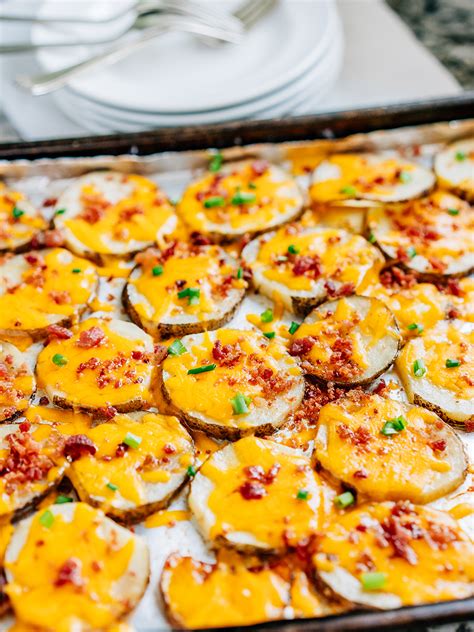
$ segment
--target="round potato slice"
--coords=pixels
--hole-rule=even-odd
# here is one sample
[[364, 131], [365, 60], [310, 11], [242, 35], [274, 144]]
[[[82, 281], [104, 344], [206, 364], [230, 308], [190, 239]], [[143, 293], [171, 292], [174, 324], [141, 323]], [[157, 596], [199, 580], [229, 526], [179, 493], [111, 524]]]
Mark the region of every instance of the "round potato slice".
[[324, 514], [324, 490], [318, 475], [314, 472], [308, 459], [292, 449], [274, 442], [253, 437], [246, 437], [215, 452], [204, 464], [192, 482], [189, 498], [189, 505], [202, 536], [214, 546], [224, 545], [241, 550], [280, 552], [307, 539], [322, 525]]
[[337, 385], [352, 386], [366, 384], [374, 380], [391, 366], [399, 351], [400, 335], [393, 315], [385, 305], [377, 299], [353, 295], [324, 303], [310, 313], [294, 334], [289, 349], [291, 355], [300, 357], [302, 369], [307, 373], [324, 382], [332, 382]]
[[31, 510], [51, 491], [59, 484], [69, 464], [64, 454], [62, 443], [57, 441], [57, 433], [51, 428], [43, 429], [36, 425], [25, 422], [21, 424], [7, 424], [0, 426], [0, 523], [5, 523], [8, 519], [21, 517]]
[[0, 182], [0, 252], [11, 251], [17, 252], [27, 250], [33, 238], [39, 231], [47, 228], [47, 224], [45, 220], [38, 211], [25, 197], [22, 193], [8, 189], [4, 184]]
[[370, 240], [376, 242], [389, 259], [398, 261], [404, 266], [425, 276], [437, 277], [467, 275], [474, 267], [474, 214], [466, 202], [448, 193], [437, 191], [429, 196], [397, 205], [388, 205], [370, 208], [367, 215], [367, 228]]
[[397, 503], [390, 502], [369, 504], [342, 515], [330, 525], [326, 529], [313, 560], [317, 575], [333, 593], [354, 603], [378, 609], [388, 609], [468, 597], [473, 595], [474, 567], [474, 546], [456, 522], [448, 514], [431, 509], [415, 506], [406, 501]]
[[116, 319], [88, 318], [80, 323], [72, 332], [72, 336], [66, 340], [54, 339], [39, 353], [37, 364], [37, 375], [39, 383], [53, 403], [61, 407], [82, 410], [86, 412], [99, 412], [111, 407], [120, 412], [127, 412], [141, 409], [150, 399], [150, 387], [153, 369], [153, 340], [149, 335], [132, 323]]
[[430, 191], [435, 184], [435, 176], [431, 171], [417, 164], [409, 162], [400, 158], [395, 158], [374, 154], [349, 154], [335, 154], [320, 163], [314, 171], [310, 188], [310, 198], [313, 204], [342, 200], [348, 200], [357, 199], [384, 202], [402, 201], [418, 197]]
[[244, 558], [236, 553], [220, 551], [216, 563], [211, 564], [174, 554], [167, 559], [161, 578], [160, 587], [168, 618], [171, 624], [177, 628], [194, 629], [256, 624], [285, 618], [285, 609], [290, 605], [290, 583], [266, 563], [257, 558]]
[[474, 374], [474, 324], [459, 320], [441, 321], [434, 327], [428, 330], [418, 337], [411, 340], [404, 348], [397, 361], [397, 366], [410, 401], [434, 411], [443, 419], [468, 431], [474, 429], [474, 387], [472, 378]]
[[446, 187], [450, 189], [457, 194], [471, 202], [474, 202], [474, 139], [468, 139], [453, 143], [436, 155], [434, 165], [436, 175], [441, 186]]
[[28, 362], [27, 357], [11, 344], [0, 341], [0, 423], [13, 419], [23, 412], [28, 406], [31, 398], [36, 388], [36, 382], [34, 374]]
[[8, 585], [6, 590], [16, 615], [21, 621], [34, 627], [49, 629], [54, 621], [54, 629], [59, 631], [76, 630], [80, 631], [106, 629], [132, 611], [144, 593], [149, 579], [149, 554], [145, 542], [128, 530], [108, 519], [102, 512], [83, 503], [67, 503], [50, 507], [19, 523], [16, 528], [5, 554]]
[[[81, 500], [101, 509], [109, 516], [127, 524], [138, 522], [167, 505], [173, 496], [189, 478], [188, 474], [194, 461], [194, 451], [192, 439], [176, 418], [153, 413], [142, 412], [129, 415], [116, 415], [106, 423], [96, 425], [91, 418], [84, 419], [82, 415], [68, 423], [62, 422], [55, 424], [56, 430], [65, 437], [74, 460], [68, 474]], [[44, 409], [42, 416], [48, 420], [48, 409]], [[85, 438], [89, 441], [76, 440], [77, 436]]]
[[253, 273], [253, 282], [256, 288], [270, 298], [278, 297], [288, 309], [302, 315], [308, 314], [311, 309], [325, 300], [362, 291], [377, 279], [378, 271], [382, 268], [384, 260], [379, 250], [373, 246], [362, 237], [339, 229], [323, 228], [304, 228], [300, 226], [290, 226], [273, 233], [268, 233], [250, 242], [244, 249], [242, 253], [243, 260]]
[[207, 234], [218, 240], [230, 240], [249, 234], [254, 234], [272, 229], [295, 219], [303, 210], [303, 196], [295, 180], [283, 170], [262, 160], [248, 161], [225, 165], [218, 173], [209, 173], [189, 186], [184, 193], [178, 206], [178, 211], [185, 222], [192, 230]]
[[74, 252], [100, 263], [106, 261], [108, 256], [125, 257], [155, 244], [156, 241], [170, 234], [176, 228], [177, 218], [173, 208], [156, 184], [144, 177], [113, 172], [92, 172], [76, 180], [62, 193], [57, 202], [54, 224], [64, 234], [67, 246]]
[[124, 303], [132, 320], [152, 335], [161, 337], [180, 336], [215, 329], [222, 326], [230, 320], [244, 297], [246, 285], [237, 262], [218, 246], [213, 245], [195, 246], [179, 243], [163, 251], [150, 250], [139, 256], [141, 264], [132, 271], [124, 291]]
[[95, 267], [83, 259], [76, 257], [61, 247], [4, 258], [0, 263], [0, 335], [13, 336], [31, 335], [35, 340], [46, 337], [50, 325], [70, 326], [86, 308], [96, 290], [98, 280]]
[[332, 475], [353, 488], [363, 496], [377, 501], [407, 499], [417, 503], [427, 503], [447, 494], [457, 488], [465, 479], [468, 463], [462, 442], [456, 433], [435, 414], [420, 407], [409, 405], [374, 394], [359, 394], [348, 396], [323, 407], [320, 412], [315, 443], [315, 455], [321, 465]]
[[298, 407], [304, 395], [304, 379], [295, 359], [290, 356], [282, 345], [275, 340], [270, 341], [257, 331], [221, 329], [214, 332], [190, 335], [173, 343], [169, 348], [169, 354], [162, 364], [162, 389], [165, 398], [192, 429], [201, 430], [214, 437], [234, 440], [248, 434], [267, 434], [282, 424], [290, 413]]

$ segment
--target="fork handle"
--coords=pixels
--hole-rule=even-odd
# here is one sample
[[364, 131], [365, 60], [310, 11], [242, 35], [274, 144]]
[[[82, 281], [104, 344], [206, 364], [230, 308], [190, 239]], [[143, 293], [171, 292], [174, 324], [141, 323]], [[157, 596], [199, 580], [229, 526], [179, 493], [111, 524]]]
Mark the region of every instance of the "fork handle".
[[137, 38], [128, 42], [119, 42], [105, 51], [74, 65], [53, 72], [32, 76], [21, 76], [16, 79], [17, 83], [28, 90], [34, 96], [45, 95], [65, 86], [69, 80], [81, 74], [87, 70], [114, 63], [126, 57], [155, 38], [170, 31], [182, 31], [206, 36], [224, 41], [239, 42], [242, 34], [194, 20], [185, 17], [164, 15], [158, 24], [143, 30]]

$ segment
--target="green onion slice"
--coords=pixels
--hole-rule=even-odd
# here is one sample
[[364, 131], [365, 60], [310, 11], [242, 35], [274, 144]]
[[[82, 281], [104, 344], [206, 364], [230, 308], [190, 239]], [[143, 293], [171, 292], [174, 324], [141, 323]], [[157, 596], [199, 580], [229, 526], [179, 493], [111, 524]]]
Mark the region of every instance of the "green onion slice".
[[208, 372], [215, 370], [217, 365], [215, 364], [207, 364], [209, 365], [205, 365], [193, 368], [188, 370], [187, 374], [189, 375], [198, 374]]
[[389, 436], [397, 434], [406, 428], [408, 422], [401, 416], [398, 417], [393, 419], [387, 420], [381, 430], [381, 434], [386, 435], [384, 436]]
[[159, 276], [163, 274], [163, 270], [164, 270], [162, 265], [157, 265], [152, 268], [152, 275], [155, 276]]
[[351, 196], [355, 196], [357, 192], [354, 186], [345, 186], [340, 189], [340, 193], [346, 195]]
[[252, 203], [256, 201], [256, 193], [237, 191], [230, 202], [234, 205], [240, 205]]
[[297, 493], [296, 498], [299, 500], [307, 500], [309, 497], [309, 492], [306, 490], [300, 489]]
[[347, 491], [337, 496], [334, 500], [334, 503], [338, 508], [343, 509], [354, 504], [355, 502], [355, 497], [351, 491]]
[[288, 330], [291, 335], [292, 335], [297, 331], [301, 324], [294, 321], [292, 321], [290, 326]]
[[205, 208], [209, 208], [220, 207], [224, 206], [225, 202], [224, 198], [221, 196], [214, 196], [206, 199], [203, 204]]
[[168, 348], [168, 353], [171, 355], [178, 356], [188, 351], [186, 348], [181, 341], [182, 340], [175, 340]]
[[210, 172], [214, 173], [218, 172], [221, 168], [223, 163], [223, 155], [219, 152], [218, 152], [214, 154], [209, 163], [209, 167], [208, 167]]
[[448, 208], [447, 211], [449, 215], [455, 216], [459, 215], [460, 211], [459, 209], [453, 208]]
[[109, 481], [106, 485], [106, 487], [112, 491], [117, 491], [119, 489], [118, 486], [110, 482]]
[[455, 368], [460, 366], [461, 365], [461, 361], [458, 359], [446, 359], [446, 360], [445, 364], [446, 368]]
[[399, 176], [400, 181], [404, 183], [408, 183], [412, 181], [412, 174], [406, 171], [402, 171]]
[[63, 355], [58, 353], [53, 355], [52, 360], [53, 363], [58, 366], [63, 366], [67, 364], [68, 363], [68, 359]]
[[48, 509], [41, 514], [39, 518], [39, 521], [41, 525], [47, 528], [51, 528], [54, 522], [54, 516], [52, 512]]
[[273, 321], [274, 317], [273, 311], [270, 309], [266, 310], [260, 314], [260, 318], [262, 323], [269, 323]]
[[411, 258], [414, 258], [417, 254], [416, 249], [412, 246], [410, 246], [406, 251], [407, 255]]
[[374, 572], [366, 572], [361, 575], [361, 583], [364, 590], [368, 591], [379, 590], [383, 588], [386, 583], [387, 577], [385, 573], [373, 571]]
[[15, 206], [12, 211], [12, 214], [13, 218], [17, 219], [24, 215], [25, 213], [24, 211]]
[[419, 378], [424, 376], [426, 374], [427, 370], [425, 365], [424, 364], [423, 360], [419, 359], [417, 359], [413, 364], [413, 372], [414, 376]]
[[264, 332], [264, 336], [269, 339], [273, 339], [275, 336], [276, 335], [274, 331], [270, 331], [272, 332]]
[[288, 253], [295, 255], [299, 253], [300, 252], [300, 248], [292, 244], [288, 246]]
[[467, 155], [466, 153], [461, 151], [457, 151], [455, 155], [456, 160], [460, 162], [464, 161], [467, 157]]
[[55, 501], [55, 504], [64, 504], [68, 503], [73, 502], [73, 498], [68, 496], [62, 495], [58, 495]]
[[408, 331], [409, 330], [415, 331], [414, 330], [418, 331], [418, 333], [422, 333], [424, 329], [424, 327], [422, 324], [416, 323], [412, 323], [407, 326]]
[[190, 477], [194, 477], [197, 473], [197, 469], [192, 465], [190, 465], [187, 469], [187, 475]]
[[235, 415], [244, 414], [248, 413], [249, 411], [248, 405], [250, 404], [250, 398], [238, 392], [230, 401]]
[[142, 437], [136, 435], [130, 432], [128, 432], [125, 436], [123, 440], [123, 443], [132, 448], [136, 449], [138, 448], [142, 441]]

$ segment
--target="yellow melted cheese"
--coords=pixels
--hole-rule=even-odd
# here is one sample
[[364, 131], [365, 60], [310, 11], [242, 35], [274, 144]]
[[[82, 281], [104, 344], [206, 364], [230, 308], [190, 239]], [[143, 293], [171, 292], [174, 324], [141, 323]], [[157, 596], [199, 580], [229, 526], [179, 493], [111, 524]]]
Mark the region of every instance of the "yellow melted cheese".
[[145, 527], [150, 528], [157, 528], [163, 526], [170, 527], [174, 526], [176, 522], [186, 521], [190, 519], [190, 514], [188, 511], [180, 510], [161, 510], [149, 516], [145, 521]]
[[[102, 217], [97, 222], [92, 223], [78, 216], [71, 218], [64, 216], [63, 224], [71, 231], [72, 235], [91, 251], [107, 255], [115, 252], [110, 246], [110, 241], [121, 242], [125, 245], [130, 241], [143, 242], [150, 244], [154, 243], [163, 231], [170, 232], [174, 228], [175, 222], [174, 210], [163, 194], [153, 182], [141, 176], [135, 175], [123, 175], [123, 181], [131, 185], [132, 189], [130, 195], [107, 207]], [[92, 185], [85, 185], [82, 189], [82, 204], [86, 207], [88, 198], [104, 201], [103, 193]], [[126, 214], [129, 209], [137, 209], [140, 211], [127, 218]]]
[[[114, 597], [114, 585], [125, 576], [134, 551], [135, 543], [132, 535], [125, 543], [119, 544], [111, 538], [104, 539], [99, 528], [104, 514], [82, 503], [74, 505], [74, 516], [70, 522], [57, 513], [50, 528], [43, 526], [40, 521], [41, 512], [34, 516], [26, 541], [15, 561], [5, 564], [12, 578], [6, 589], [18, 618], [24, 622], [59, 632], [67, 632], [73, 628], [78, 619], [94, 629], [101, 629], [113, 623], [126, 606]], [[69, 583], [59, 587], [54, 585], [60, 568], [71, 557], [81, 562], [81, 576], [85, 582], [81, 590]], [[99, 570], [94, 566], [99, 562]], [[43, 544], [38, 546], [38, 540]]]
[[[30, 330], [46, 327], [60, 318], [68, 319], [74, 316], [80, 308], [86, 304], [95, 290], [97, 282], [95, 266], [63, 249], [57, 248], [40, 253], [45, 259], [44, 282], [43, 287], [36, 287], [28, 282], [34, 272], [35, 268], [27, 264], [22, 275], [23, 282], [12, 292], [8, 292], [0, 295], [0, 329], [19, 331]], [[69, 297], [67, 302], [59, 304], [51, 297], [57, 292], [67, 292]], [[23, 261], [23, 256], [17, 257]]]
[[[207, 232], [212, 230], [214, 226], [229, 224], [233, 229], [243, 233], [247, 231], [254, 232], [265, 228], [281, 216], [290, 212], [300, 204], [295, 182], [290, 178], [275, 177], [274, 169], [270, 166], [262, 175], [256, 176], [251, 165], [247, 164], [220, 178], [220, 174], [208, 174], [187, 188], [178, 206], [178, 211], [186, 223], [195, 230]], [[254, 201], [240, 205], [232, 204], [231, 200], [238, 192], [256, 197]], [[207, 209], [204, 204], [205, 200], [216, 196], [225, 198], [225, 205]], [[218, 182], [215, 188], [213, 185], [217, 178]]]
[[[300, 371], [295, 362], [275, 340], [267, 344], [260, 334], [249, 331], [219, 329], [212, 338], [208, 333], [203, 334], [203, 343], [193, 344], [186, 352], [178, 356], [168, 356], [162, 365], [166, 383], [166, 388], [174, 405], [185, 412], [198, 412], [222, 423], [237, 426], [243, 429], [246, 425], [245, 414], [235, 416], [231, 400], [239, 393], [257, 401], [263, 394], [262, 385], [249, 383], [248, 365], [255, 362], [250, 356], [256, 356], [261, 363], [275, 374], [281, 373], [281, 359], [286, 355], [289, 367], [288, 374], [296, 376], [300, 375]], [[222, 345], [239, 345], [243, 353], [238, 363], [231, 367], [217, 366], [214, 370], [196, 375], [188, 375], [188, 370], [202, 365], [215, 363], [212, 353], [215, 340], [221, 341]], [[250, 412], [257, 403], [251, 401], [248, 405]]]
[[162, 578], [162, 590], [174, 623], [187, 628], [215, 627], [256, 624], [269, 620], [282, 618], [284, 609], [289, 601], [289, 583], [259, 560], [252, 561], [258, 570], [248, 570], [250, 563], [234, 553], [219, 552], [217, 563], [212, 565], [197, 561], [189, 557], [172, 556], [167, 562]]
[[[234, 454], [224, 466], [214, 457], [205, 462], [200, 471], [200, 475], [205, 476], [211, 486], [206, 508], [215, 518], [211, 531], [212, 540], [237, 532], [248, 534], [266, 548], [281, 550], [302, 541], [313, 533], [321, 526], [324, 512], [323, 491], [320, 479], [312, 469], [309, 460], [295, 452], [286, 453], [282, 447], [271, 441], [266, 441], [249, 436], [232, 445]], [[280, 469], [272, 482], [265, 486], [266, 494], [263, 498], [247, 499], [238, 490], [248, 480], [245, 467], [260, 466], [267, 472], [277, 463]], [[297, 499], [298, 491], [307, 491], [307, 499]]]
[[416, 507], [408, 521], [426, 531], [429, 522], [436, 524], [446, 524], [457, 535], [457, 540], [447, 544], [446, 548], [435, 548], [424, 538], [410, 539], [410, 545], [416, 554], [418, 561], [415, 565], [411, 565], [404, 559], [394, 555], [392, 546], [383, 547], [377, 544], [374, 526], [363, 532], [355, 528], [362, 523], [369, 522], [376, 525], [389, 517], [392, 506], [391, 502], [367, 505], [342, 515], [327, 528], [314, 560], [317, 570], [328, 573], [336, 567], [341, 567], [359, 579], [364, 571], [358, 564], [363, 553], [368, 554], [373, 562], [375, 572], [385, 573], [386, 579], [383, 591], [400, 597], [402, 605], [408, 605], [467, 597], [472, 594], [472, 583], [474, 579], [474, 550], [472, 544], [457, 525], [445, 514]]
[[[42, 388], [46, 388], [66, 398], [69, 403], [76, 407], [101, 407], [107, 405], [120, 405], [140, 398], [150, 400], [148, 385], [153, 369], [152, 358], [147, 364], [141, 359], [132, 359], [132, 351], [149, 352], [147, 337], [139, 335], [137, 330], [136, 337], [127, 337], [112, 329], [107, 320], [90, 318], [81, 322], [74, 332], [73, 336], [67, 340], [52, 340], [38, 356], [37, 371], [38, 381]], [[99, 368], [86, 370], [78, 372], [79, 365], [93, 358], [97, 358], [102, 364], [117, 358], [120, 352], [126, 360], [123, 365], [105, 370], [106, 374], [113, 379], [102, 388], [98, 387]], [[87, 331], [93, 327], [99, 327], [105, 334], [106, 338], [104, 342], [89, 349], [77, 346], [81, 332]], [[52, 361], [58, 353], [68, 362], [60, 367]], [[135, 371], [133, 380], [140, 379], [140, 383], [130, 382], [126, 374], [130, 371]]]
[[[29, 204], [24, 207], [21, 203], [25, 201], [25, 197], [21, 192], [8, 190], [3, 183], [0, 182], [0, 242], [3, 248], [14, 248], [18, 245], [18, 241], [25, 242], [30, 240], [39, 230], [44, 230], [47, 226], [46, 221], [36, 212], [33, 213]], [[13, 213], [14, 209], [24, 212], [18, 217], [14, 217]]]

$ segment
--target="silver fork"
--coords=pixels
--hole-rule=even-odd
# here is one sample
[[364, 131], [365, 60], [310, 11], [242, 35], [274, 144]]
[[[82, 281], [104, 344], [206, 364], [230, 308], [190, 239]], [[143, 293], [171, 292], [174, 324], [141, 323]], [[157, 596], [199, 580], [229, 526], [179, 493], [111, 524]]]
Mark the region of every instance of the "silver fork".
[[[144, 30], [138, 38], [125, 44], [120, 42], [103, 52], [79, 63], [57, 71], [33, 76], [21, 76], [16, 78], [16, 82], [35, 96], [45, 95], [65, 86], [70, 79], [88, 69], [98, 67], [105, 64], [112, 64], [124, 58], [156, 37], [171, 30], [179, 30], [220, 41], [238, 43], [241, 39], [242, 32], [229, 31], [221, 27], [207, 24], [181, 16], [162, 15], [155, 17], [161, 19], [162, 24], [156, 24]], [[249, 29], [279, 1], [277, 0], [247, 0], [234, 14], [241, 24], [244, 31]]]

